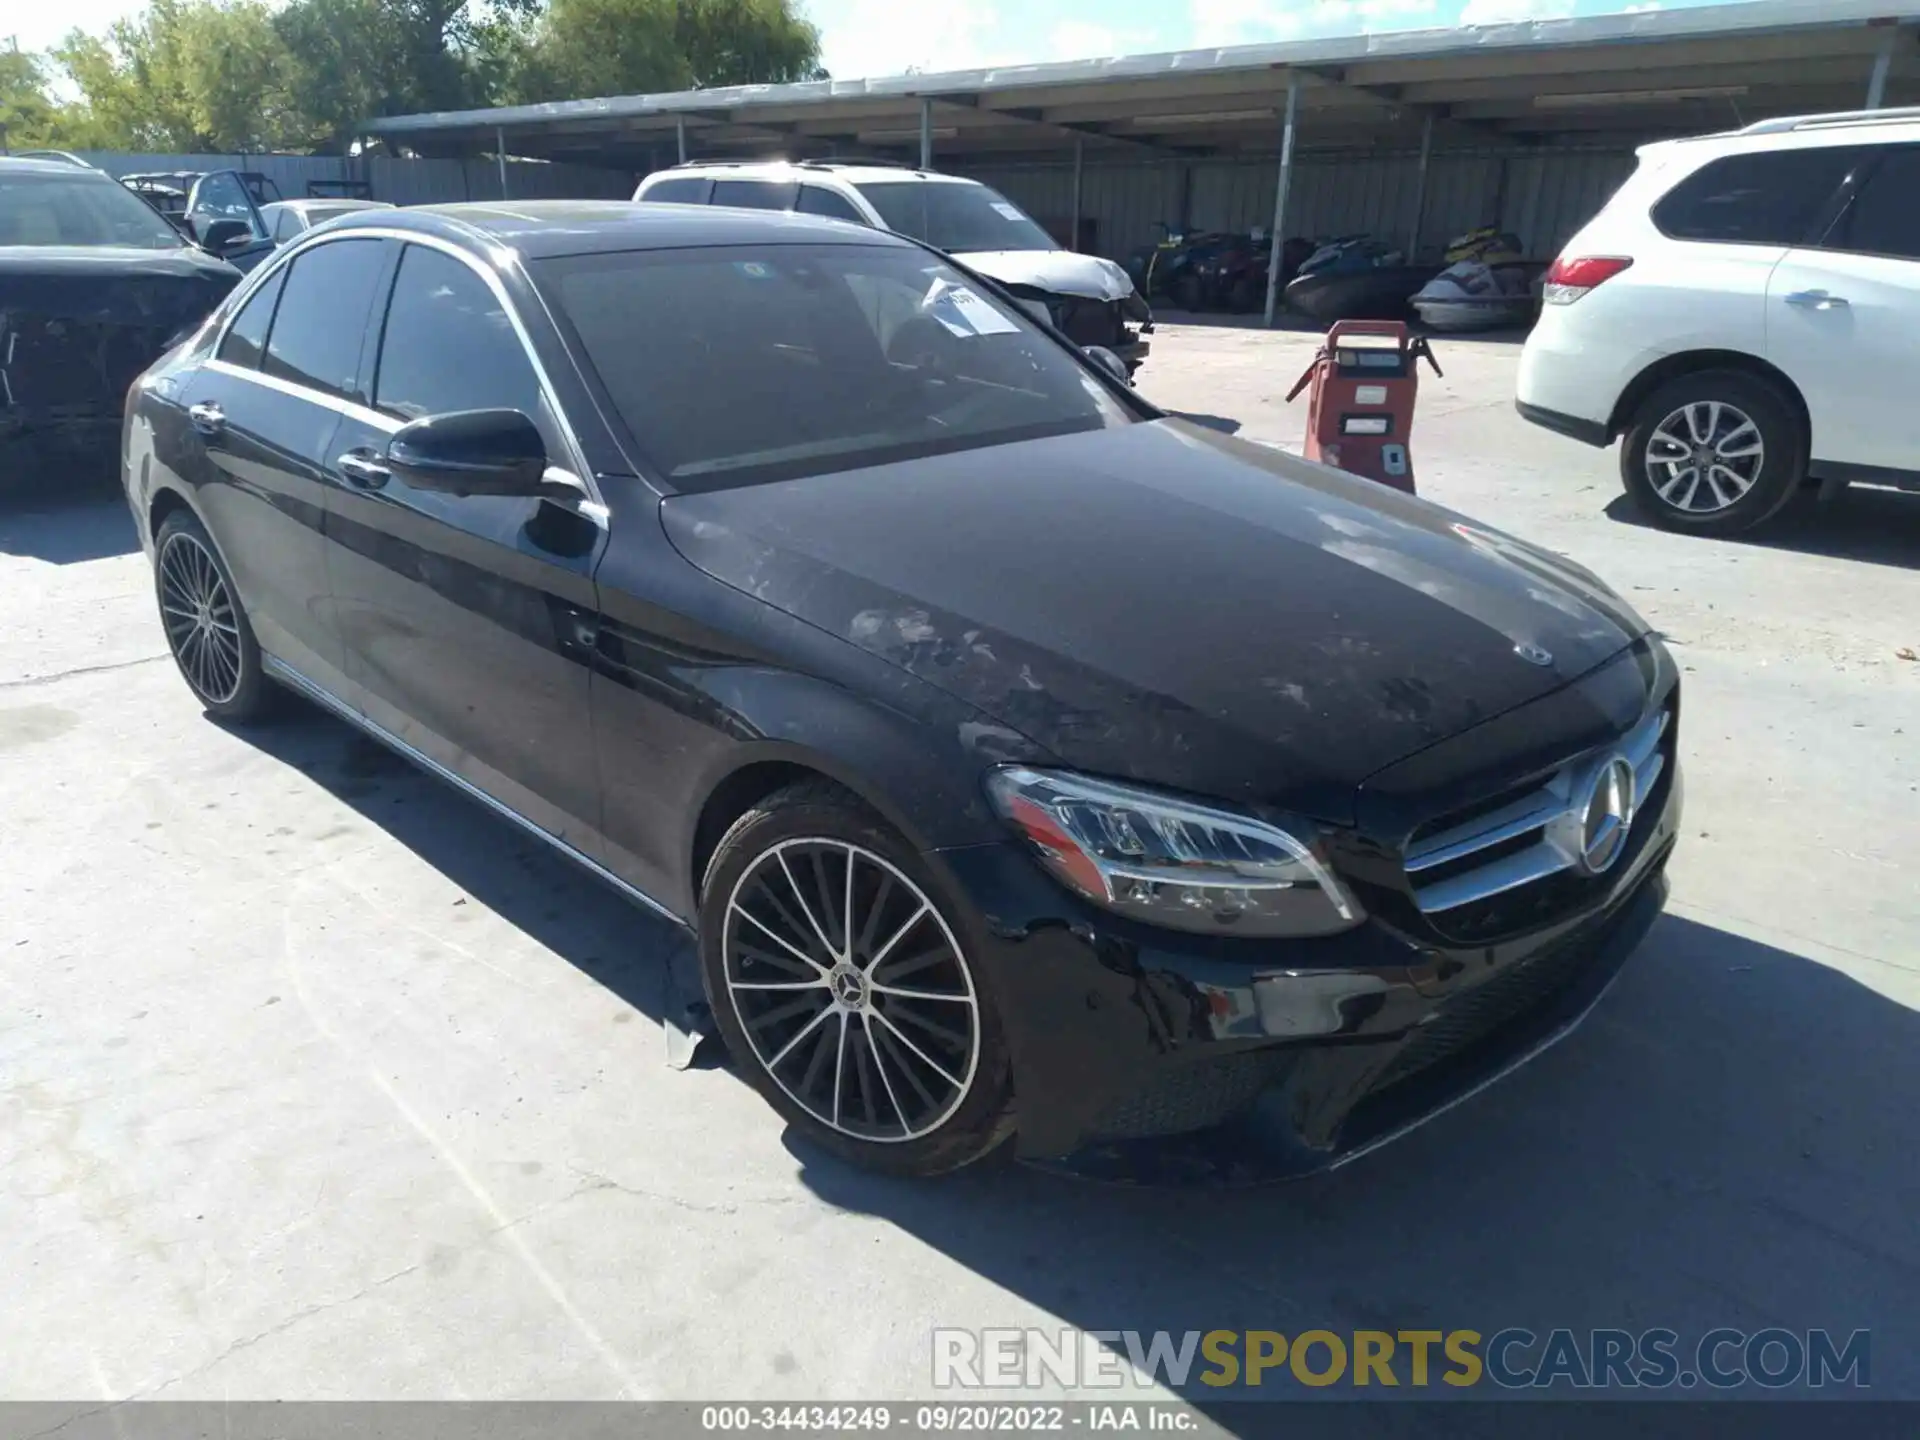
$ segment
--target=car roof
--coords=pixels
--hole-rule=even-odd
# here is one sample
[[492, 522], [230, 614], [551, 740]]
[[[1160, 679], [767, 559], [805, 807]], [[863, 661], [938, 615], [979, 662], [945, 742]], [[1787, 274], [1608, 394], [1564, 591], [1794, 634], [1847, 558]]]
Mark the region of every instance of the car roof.
[[667, 175], [690, 175], [705, 178], [741, 178], [816, 179], [832, 176], [857, 184], [892, 183], [940, 183], [978, 186], [979, 182], [966, 177], [898, 166], [844, 162], [778, 160], [757, 162], [688, 162], [648, 176], [648, 180]]
[[302, 210], [315, 207], [341, 207], [348, 210], [377, 209], [395, 209], [394, 203], [357, 197], [343, 196], [306, 196], [267, 202], [259, 207], [262, 211], [291, 209]]
[[912, 243], [884, 231], [854, 228], [838, 221], [794, 213], [724, 207], [641, 204], [630, 201], [534, 200], [513, 203], [477, 202], [357, 211], [326, 222], [331, 233], [368, 226], [413, 231], [455, 240], [487, 240], [510, 248], [529, 258], [653, 249], [784, 243], [908, 246]]
[[59, 175], [69, 177], [79, 176], [94, 177], [111, 182], [111, 177], [89, 165], [62, 160], [0, 155], [0, 173]]

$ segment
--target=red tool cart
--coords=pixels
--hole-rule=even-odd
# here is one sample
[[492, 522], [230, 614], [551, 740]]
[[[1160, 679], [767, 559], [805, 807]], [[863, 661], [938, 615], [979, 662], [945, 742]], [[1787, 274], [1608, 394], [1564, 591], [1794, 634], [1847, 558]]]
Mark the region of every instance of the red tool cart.
[[1286, 397], [1289, 402], [1311, 386], [1304, 456], [1410, 493], [1416, 493], [1409, 443], [1418, 385], [1416, 362], [1424, 358], [1438, 376], [1442, 373], [1425, 336], [1411, 336], [1403, 322], [1352, 320], [1334, 323], [1310, 366]]

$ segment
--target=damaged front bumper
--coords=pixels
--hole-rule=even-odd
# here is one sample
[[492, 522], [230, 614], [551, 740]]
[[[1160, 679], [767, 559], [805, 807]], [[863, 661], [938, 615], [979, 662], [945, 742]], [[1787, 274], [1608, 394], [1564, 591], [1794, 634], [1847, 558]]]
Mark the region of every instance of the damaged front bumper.
[[1019, 1111], [1018, 1154], [1077, 1174], [1132, 1183], [1186, 1179], [1246, 1183], [1328, 1169], [1387, 1142], [1478, 1091], [1565, 1035], [1590, 1010], [1659, 915], [1668, 892], [1664, 871], [1679, 825], [1681, 789], [1677, 772], [1615, 875], [1575, 912], [1538, 932], [1488, 945], [1453, 947], [1411, 937], [1376, 919], [1340, 936], [1291, 943], [1213, 940], [1127, 924], [1068, 899], [1014, 843], [936, 852], [936, 858], [983, 913], [981, 957], [1002, 1003]]

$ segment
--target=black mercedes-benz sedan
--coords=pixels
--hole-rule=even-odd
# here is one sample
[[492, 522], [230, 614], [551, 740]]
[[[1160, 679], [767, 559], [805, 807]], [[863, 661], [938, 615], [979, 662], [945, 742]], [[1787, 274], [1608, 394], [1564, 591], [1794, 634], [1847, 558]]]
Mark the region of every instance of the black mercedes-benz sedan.
[[168, 348], [208, 315], [241, 278], [234, 266], [188, 243], [155, 209], [99, 171], [80, 163], [0, 156], [0, 491], [18, 484], [70, 485], [93, 464], [103, 480], [109, 477], [128, 386]]
[[909, 239], [796, 214], [551, 201], [372, 212], [331, 222], [285, 246], [130, 394], [124, 484], [154, 567], [160, 619], [186, 681], [210, 715], [249, 722], [291, 690], [334, 711], [696, 934], [711, 1018], [740, 1068], [797, 1130], [860, 1164], [917, 1174], [959, 1167], [1009, 1139], [1028, 1158], [1105, 1157], [1170, 1136], [1226, 1138], [1280, 1172], [1336, 1164], [1448, 1106], [1565, 1033], [1591, 1006], [1660, 910], [1680, 806], [1676, 667], [1640, 618], [1585, 569], [1417, 499], [1162, 415], [985, 280]]

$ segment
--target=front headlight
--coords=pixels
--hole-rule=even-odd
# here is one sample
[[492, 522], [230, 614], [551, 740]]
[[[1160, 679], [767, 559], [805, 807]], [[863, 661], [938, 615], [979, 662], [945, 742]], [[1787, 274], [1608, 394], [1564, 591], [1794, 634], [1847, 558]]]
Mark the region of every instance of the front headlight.
[[986, 785], [995, 808], [1025, 836], [1048, 871], [1085, 899], [1132, 918], [1178, 930], [1250, 937], [1305, 937], [1337, 933], [1359, 924], [1365, 915], [1306, 838], [1253, 818], [1146, 791], [1060, 772], [1009, 766], [992, 771]]

